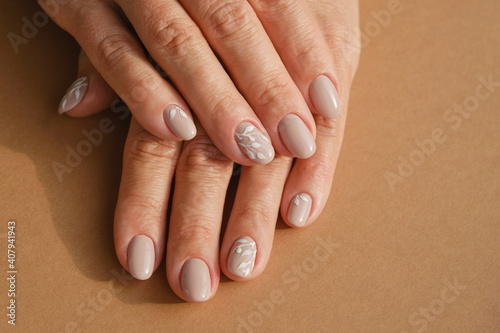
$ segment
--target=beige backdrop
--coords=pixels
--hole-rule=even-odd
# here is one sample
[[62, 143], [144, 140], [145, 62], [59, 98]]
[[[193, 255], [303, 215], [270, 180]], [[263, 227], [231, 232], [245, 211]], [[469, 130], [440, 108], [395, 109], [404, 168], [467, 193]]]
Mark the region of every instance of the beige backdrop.
[[[76, 76], [77, 47], [70, 37], [51, 23], [42, 27], [15, 53], [6, 36], [10, 32], [21, 34], [23, 16], [31, 20], [39, 9], [34, 2], [2, 1], [1, 22], [0, 159], [0, 249], [1, 275], [7, 277], [7, 221], [16, 220], [16, 324], [15, 328], [7, 324], [9, 282], [0, 278], [0, 331], [39, 332], [133, 332], [145, 327], [152, 331], [303, 332], [496, 332], [500, 331], [500, 112], [500, 2], [496, 0], [401, 0], [402, 12], [379, 24], [372, 11], [386, 10], [389, 0], [361, 1], [364, 42], [359, 71], [353, 86], [346, 137], [329, 203], [319, 221], [306, 230], [294, 231], [279, 225], [269, 267], [261, 277], [251, 283], [235, 283], [224, 278], [214, 300], [200, 305], [182, 302], [169, 290], [163, 264], [148, 282], [133, 281], [123, 273], [113, 250], [112, 221], [120, 175], [121, 153], [127, 124], [110, 111], [83, 120], [57, 116], [58, 100]], [[66, 146], [75, 147], [83, 138], [82, 129], [95, 129], [102, 118], [110, 118], [117, 128], [60, 182], [52, 171], [52, 162], [64, 162]]]

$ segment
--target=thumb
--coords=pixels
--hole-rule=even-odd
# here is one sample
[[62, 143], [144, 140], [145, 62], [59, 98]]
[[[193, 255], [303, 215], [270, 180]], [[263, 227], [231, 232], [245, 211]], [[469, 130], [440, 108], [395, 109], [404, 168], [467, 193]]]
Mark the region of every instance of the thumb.
[[82, 50], [79, 57], [78, 79], [69, 87], [59, 105], [58, 114], [66, 114], [72, 117], [85, 117], [99, 112], [108, 109], [113, 101], [117, 99], [117, 95], [92, 65], [86, 54]]

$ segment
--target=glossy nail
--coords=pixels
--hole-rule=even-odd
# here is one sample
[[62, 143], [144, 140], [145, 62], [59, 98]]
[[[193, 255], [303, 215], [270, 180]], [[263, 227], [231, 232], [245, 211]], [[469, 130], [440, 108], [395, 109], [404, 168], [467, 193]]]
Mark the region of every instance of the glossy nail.
[[301, 118], [294, 114], [289, 114], [281, 120], [278, 127], [281, 138], [291, 154], [298, 158], [305, 159], [313, 155], [316, 149], [316, 145], [313, 137], [309, 130]]
[[185, 262], [181, 274], [181, 285], [184, 295], [190, 300], [196, 302], [200, 302], [208, 300], [211, 295], [211, 281], [209, 269], [205, 262], [201, 259], [193, 258]]
[[291, 224], [298, 227], [302, 227], [308, 220], [312, 205], [312, 201], [311, 197], [307, 194], [303, 193], [298, 193], [293, 199], [290, 205], [288, 213], [288, 219]]
[[65, 95], [61, 101], [59, 106], [58, 113], [62, 114], [72, 109], [80, 103], [88, 89], [88, 85], [89, 81], [86, 76], [78, 79], [69, 87]]
[[274, 149], [268, 137], [265, 136], [259, 129], [249, 122], [240, 123], [236, 129], [235, 138], [240, 148], [250, 159], [259, 164], [266, 164], [272, 161], [275, 154]]
[[247, 236], [243, 236], [236, 240], [231, 249], [228, 259], [228, 270], [233, 274], [240, 277], [245, 277], [249, 276], [253, 269], [255, 261], [257, 250], [255, 241], [251, 238]]
[[193, 138], [196, 134], [196, 129], [195, 125], [193, 121], [179, 106], [175, 105], [170, 105], [165, 109], [164, 114], [163, 113], [165, 122], [171, 131], [178, 137], [183, 140], [189, 140]]
[[320, 75], [311, 83], [310, 90], [310, 97], [313, 104], [317, 112], [325, 118], [330, 119], [334, 119], [340, 114], [341, 110], [341, 105], [339, 96], [335, 87], [332, 81], [328, 77], [324, 75]]
[[155, 257], [155, 253], [154, 244], [152, 240], [147, 236], [143, 235], [136, 235], [132, 240], [129, 245], [128, 252], [128, 263], [130, 272], [133, 277], [140, 280], [145, 280], [151, 277], [154, 269]]

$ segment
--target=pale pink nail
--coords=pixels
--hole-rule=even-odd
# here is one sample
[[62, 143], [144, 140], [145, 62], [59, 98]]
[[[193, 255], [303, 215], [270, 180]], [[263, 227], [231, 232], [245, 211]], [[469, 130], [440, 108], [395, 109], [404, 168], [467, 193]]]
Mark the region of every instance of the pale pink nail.
[[288, 214], [288, 219], [291, 224], [298, 227], [302, 227], [308, 220], [312, 205], [312, 199], [308, 194], [304, 193], [300, 193], [295, 196], [290, 204]]
[[87, 91], [89, 82], [86, 76], [78, 79], [69, 87], [65, 95], [62, 99], [59, 106], [58, 113], [62, 114], [72, 109], [80, 103]]
[[206, 263], [202, 259], [193, 258], [185, 262], [181, 274], [181, 285], [184, 295], [190, 300], [196, 302], [200, 302], [208, 300], [211, 295], [211, 281], [209, 269]]
[[310, 90], [310, 94], [311, 100], [317, 112], [327, 119], [334, 119], [340, 114], [341, 110], [341, 105], [339, 96], [337, 91], [332, 81], [328, 77], [324, 75], [320, 75], [311, 83]]
[[284, 143], [292, 155], [298, 158], [305, 159], [313, 155], [316, 149], [316, 145], [313, 136], [301, 118], [294, 114], [289, 114], [281, 120], [278, 127], [281, 139]]
[[147, 236], [143, 235], [136, 235], [132, 240], [129, 245], [128, 252], [128, 263], [130, 272], [133, 277], [140, 280], [145, 280], [151, 277], [154, 269], [155, 257], [155, 253], [154, 244], [152, 240]]
[[167, 125], [172, 132], [178, 137], [183, 140], [189, 140], [193, 138], [196, 134], [196, 129], [195, 125], [193, 121], [186, 113], [183, 109], [176, 105], [171, 105], [165, 109], [164, 114], [164, 119]]
[[247, 236], [243, 236], [236, 240], [231, 249], [229, 254], [228, 261], [228, 270], [233, 274], [240, 277], [248, 277], [251, 273], [253, 269], [255, 261], [257, 250], [255, 241], [251, 238]]

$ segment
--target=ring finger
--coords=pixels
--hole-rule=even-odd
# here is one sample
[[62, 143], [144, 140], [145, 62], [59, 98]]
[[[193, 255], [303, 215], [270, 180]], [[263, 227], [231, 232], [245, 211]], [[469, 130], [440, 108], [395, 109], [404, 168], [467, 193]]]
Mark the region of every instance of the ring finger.
[[168, 235], [166, 264], [167, 276], [170, 286], [177, 295], [185, 300], [197, 302], [205, 301], [214, 295], [217, 289], [220, 274], [219, 261], [219, 238], [225, 197], [232, 170], [233, 163], [214, 146], [202, 128], [198, 128], [198, 135], [192, 140], [185, 143], [177, 165], [175, 185]]

